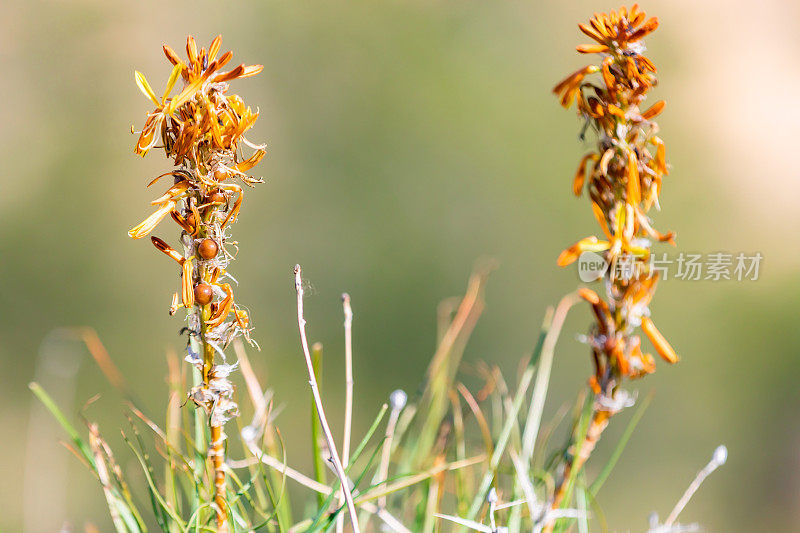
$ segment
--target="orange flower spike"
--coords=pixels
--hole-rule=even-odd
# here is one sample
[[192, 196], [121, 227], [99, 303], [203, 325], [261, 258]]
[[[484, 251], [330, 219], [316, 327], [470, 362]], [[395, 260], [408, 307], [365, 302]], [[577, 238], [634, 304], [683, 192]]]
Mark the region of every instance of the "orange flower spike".
[[648, 337], [658, 353], [664, 360], [672, 364], [676, 363], [679, 359], [679, 358], [674, 350], [668, 342], [658, 330], [652, 321], [649, 317], [642, 317], [641, 328]]

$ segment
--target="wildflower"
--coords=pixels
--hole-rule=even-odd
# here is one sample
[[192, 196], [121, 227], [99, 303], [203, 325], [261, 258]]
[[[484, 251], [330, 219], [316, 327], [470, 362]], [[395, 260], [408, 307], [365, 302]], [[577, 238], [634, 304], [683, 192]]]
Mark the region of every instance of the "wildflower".
[[654, 229], [648, 216], [649, 209], [657, 204], [663, 178], [667, 173], [664, 142], [656, 136], [659, 127], [653, 120], [666, 106], [662, 100], [644, 110], [640, 110], [649, 90], [657, 84], [655, 65], [644, 55], [642, 39], [658, 27], [658, 19], [648, 17], [636, 5], [605, 14], [595, 14], [587, 24], [579, 24], [579, 29], [595, 42], [576, 47], [581, 54], [601, 54], [600, 64], [587, 66], [569, 76], [554, 88], [564, 107], [570, 107], [574, 101], [579, 114], [597, 133], [597, 148], [582, 157], [573, 184], [573, 191], [577, 196], [587, 189], [592, 211], [605, 239], [592, 236], [582, 239], [562, 252], [557, 262], [562, 267], [575, 261], [581, 253], [588, 251], [602, 254], [608, 264], [613, 265], [621, 258], [633, 262], [632, 276], [615, 276], [615, 268], [606, 271], [606, 300], [601, 299], [595, 292], [581, 294], [592, 307], [597, 321], [592, 334], [596, 368], [595, 383], [603, 390], [613, 390], [623, 377], [638, 377], [653, 370], [648, 354], [642, 354], [634, 328], [640, 326], [660, 355], [669, 362], [677, 362], [678, 356], [650, 319], [648, 305], [654, 292], [657, 278], [649, 261], [651, 241], [674, 242], [674, 233], [662, 234]]
[[[592, 211], [604, 238], [589, 236], [566, 248], [557, 259], [558, 266], [570, 265], [584, 252], [600, 253], [610, 267], [603, 273], [605, 292], [604, 298], [588, 288], [579, 289], [579, 294], [592, 308], [594, 323], [586, 340], [591, 348], [595, 371], [588, 383], [597, 396], [590, 425], [577, 455], [568, 460], [552, 503], [552, 509], [560, 507], [570, 470], [581, 468], [614, 413], [632, 402], [632, 398], [619, 388], [624, 378], [638, 378], [655, 371], [654, 357], [642, 350], [641, 339], [635, 332], [640, 328], [660, 356], [669, 363], [677, 362], [678, 356], [650, 318], [649, 304], [654, 294], [658, 276], [650, 259], [652, 242], [667, 242], [674, 245], [674, 232], [662, 233], [653, 228], [648, 212], [658, 201], [664, 176], [668, 174], [664, 142], [657, 136], [658, 126], [653, 119], [665, 109], [665, 101], [659, 101], [648, 107], [643, 106], [648, 93], [657, 83], [655, 66], [644, 54], [645, 49], [642, 39], [658, 27], [657, 17], [649, 18], [636, 5], [605, 14], [595, 14], [587, 24], [579, 24], [579, 29], [595, 42], [577, 46], [579, 54], [600, 54], [599, 64], [588, 65], [570, 75], [552, 89], [566, 109], [574, 104], [579, 115], [597, 135], [596, 147], [582, 157], [572, 183], [572, 190], [576, 197], [587, 191]], [[626, 265], [625, 275], [617, 275], [617, 265]]]
[[[225, 500], [224, 445], [225, 435], [222, 428], [229, 419], [238, 415], [238, 407], [233, 399], [233, 386], [227, 377], [237, 366], [224, 364], [224, 348], [240, 334], [251, 343], [248, 313], [237, 305], [231, 284], [222, 282], [226, 278], [233, 279], [227, 269], [234, 255], [227, 246], [236, 246], [229, 233], [230, 224], [236, 221], [244, 195], [242, 186], [233, 182], [237, 179], [245, 185], [252, 186], [263, 181], [246, 174], [265, 156], [265, 146], [251, 144], [244, 136], [258, 117], [238, 95], [228, 93], [230, 81], [257, 75], [263, 69], [261, 65], [240, 65], [226, 71], [222, 70], [233, 57], [232, 51], [220, 54], [221, 36], [217, 36], [207, 49], [198, 49], [194, 37], [188, 36], [186, 45], [187, 61], [166, 45], [162, 49], [173, 68], [161, 98], [157, 97], [144, 75], [136, 71], [135, 80], [139, 88], [155, 107], [147, 116], [133, 151], [142, 157], [155, 147], [162, 148], [176, 168], [153, 179], [148, 188], [167, 176], [173, 176], [173, 184], [160, 196], [150, 203], [158, 208], [128, 233], [132, 238], [139, 239], [149, 235], [168, 215], [179, 227], [183, 253], [179, 253], [163, 240], [154, 236], [150, 238], [156, 248], [177, 262], [181, 269], [181, 289], [173, 295], [169, 311], [172, 316], [181, 307], [186, 309], [191, 341], [195, 339], [190, 332], [197, 332], [199, 346], [191, 347], [186, 360], [197, 369], [201, 381], [189, 393], [190, 399], [208, 414], [210, 437], [208, 456], [213, 462], [215, 473], [215, 505], [219, 531], [227, 529], [227, 504]], [[249, 158], [242, 155], [242, 144], [253, 150]], [[173, 97], [173, 91], [179, 79], [184, 86]], [[223, 358], [223, 364], [215, 364], [216, 353]]]

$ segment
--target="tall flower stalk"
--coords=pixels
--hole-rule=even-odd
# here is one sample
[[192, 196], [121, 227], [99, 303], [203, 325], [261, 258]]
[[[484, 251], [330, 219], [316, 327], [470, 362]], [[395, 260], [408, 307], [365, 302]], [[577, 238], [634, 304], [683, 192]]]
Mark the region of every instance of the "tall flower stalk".
[[642, 39], [658, 27], [658, 18], [647, 18], [637, 5], [628, 9], [624, 7], [606, 14], [595, 14], [588, 24], [579, 24], [580, 30], [595, 42], [576, 47], [580, 54], [599, 54], [601, 61], [574, 72], [554, 88], [563, 106], [568, 109], [574, 102], [586, 128], [596, 132], [596, 145], [581, 160], [573, 182], [573, 192], [579, 197], [585, 189], [602, 235], [583, 238], [562, 252], [558, 259], [559, 266], [569, 265], [588, 252], [602, 255], [608, 268], [601, 277], [604, 297], [587, 288], [579, 289], [580, 296], [590, 304], [596, 320], [587, 337], [595, 369], [589, 383], [595, 397], [590, 421], [584, 437], [575, 439], [566, 459], [554, 496], [553, 509], [561, 505], [568, 491], [569, 482], [588, 458], [612, 416], [631, 401], [620, 387], [625, 378], [638, 378], [655, 371], [654, 357], [643, 350], [638, 330], [644, 332], [659, 355], [669, 363], [676, 363], [679, 357], [653, 324], [648, 306], [655, 292], [658, 274], [652, 260], [651, 242], [674, 242], [674, 233], [662, 234], [653, 228], [648, 213], [652, 207], [659, 207], [658, 200], [663, 178], [668, 172], [663, 141], [657, 136], [658, 126], [653, 119], [664, 109], [665, 101], [659, 101], [644, 110], [642, 106], [648, 93], [657, 83], [655, 66], [644, 54], [645, 49]]
[[[225, 423], [238, 414], [238, 407], [233, 398], [233, 386], [228, 377], [238, 364], [227, 363], [225, 349], [239, 335], [251, 343], [249, 315], [235, 300], [231, 282], [236, 283], [227, 268], [238, 250], [237, 242], [231, 239], [230, 227], [237, 220], [244, 192], [236, 179], [249, 186], [263, 182], [246, 174], [265, 156], [265, 147], [249, 143], [244, 136], [258, 118], [238, 95], [228, 93], [230, 81], [256, 75], [263, 69], [261, 65], [240, 65], [222, 72], [233, 56], [230, 51], [220, 55], [221, 36], [217, 36], [207, 49], [198, 49], [194, 37], [188, 36], [186, 46], [187, 62], [166, 45], [162, 48], [173, 69], [162, 96], [158, 98], [144, 76], [136, 71], [136, 84], [156, 107], [148, 115], [135, 147], [135, 153], [144, 157], [152, 148], [163, 148], [167, 158], [172, 160], [175, 168], [153, 179], [148, 187], [165, 177], [173, 176], [173, 183], [163, 195], [153, 201], [156, 211], [128, 232], [133, 239], [148, 236], [167, 215], [180, 227], [181, 253], [158, 237], [150, 237], [155, 247], [178, 263], [181, 269], [181, 288], [172, 297], [169, 313], [173, 316], [181, 307], [186, 310], [188, 349], [186, 360], [196, 369], [194, 386], [189, 392], [189, 398], [206, 416], [207, 435], [201, 424], [197, 425], [198, 444], [205, 442], [214, 477], [214, 503], [218, 531], [228, 531], [225, 462]], [[240, 144], [248, 146], [254, 153], [245, 159]], [[172, 96], [177, 80], [183, 80], [183, 88]], [[200, 457], [195, 467], [201, 474]]]

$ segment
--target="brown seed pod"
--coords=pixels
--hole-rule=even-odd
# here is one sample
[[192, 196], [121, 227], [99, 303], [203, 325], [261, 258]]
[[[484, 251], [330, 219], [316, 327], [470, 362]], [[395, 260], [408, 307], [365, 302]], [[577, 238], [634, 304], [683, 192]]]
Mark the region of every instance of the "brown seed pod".
[[213, 239], [207, 238], [201, 241], [198, 247], [198, 252], [201, 258], [208, 260], [212, 259], [217, 256], [218, 250], [218, 245]]
[[206, 198], [206, 203], [220, 205], [226, 203], [226, 197], [222, 192], [218, 191], [214, 191]]
[[221, 170], [216, 170], [214, 173], [214, 179], [218, 182], [219, 182], [223, 181], [229, 177], [229, 176], [228, 172]]
[[193, 212], [189, 212], [188, 217], [187, 215], [185, 219], [187, 223], [190, 227], [195, 228], [196, 224], [195, 217]]
[[206, 305], [212, 301], [213, 295], [213, 290], [211, 286], [204, 283], [200, 283], [195, 286], [194, 291], [195, 300], [198, 304], [202, 305]]

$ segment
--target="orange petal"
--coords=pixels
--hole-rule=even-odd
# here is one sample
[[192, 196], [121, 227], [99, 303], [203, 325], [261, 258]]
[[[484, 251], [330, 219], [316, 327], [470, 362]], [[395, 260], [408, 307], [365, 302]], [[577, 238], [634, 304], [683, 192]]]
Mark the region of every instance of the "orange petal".
[[629, 204], [638, 205], [641, 201], [641, 194], [640, 181], [638, 167], [638, 160], [633, 150], [629, 148], [628, 153], [627, 178], [627, 200]]
[[599, 242], [597, 238], [593, 236], [582, 239], [568, 248], [562, 251], [557, 260], [557, 265], [562, 267], [570, 264], [577, 260], [581, 253], [583, 252], [586, 245], [595, 244]]
[[167, 255], [180, 264], [185, 263], [185, 258], [165, 242], [159, 238], [151, 235], [151, 241], [156, 248], [160, 251]]
[[657, 18], [653, 17], [646, 22], [635, 32], [628, 38], [629, 42], [633, 42], [640, 39], [644, 37], [653, 31], [658, 27], [659, 23]]
[[208, 56], [208, 61], [214, 61], [220, 48], [222, 37], [221, 35], [217, 35], [213, 40], [209, 47]]
[[600, 303], [600, 298], [595, 291], [584, 287], [578, 289], [577, 294], [582, 298], [591, 304], [596, 305]]
[[191, 64], [196, 64], [198, 59], [196, 42], [192, 35], [188, 35], [187, 40], [186, 49], [188, 58]]
[[607, 46], [600, 44], [584, 44], [576, 46], [576, 50], [580, 53], [588, 54], [593, 53], [604, 53], [609, 51], [609, 48]]
[[162, 48], [164, 53], [166, 57], [173, 65], [177, 65], [182, 62], [182, 61], [175, 51], [167, 45], [163, 45]]
[[658, 353], [664, 360], [670, 363], [676, 363], [679, 359], [673, 348], [658, 330], [652, 321], [649, 317], [642, 317], [641, 328], [648, 337]]
[[613, 356], [616, 359], [617, 365], [622, 375], [629, 375], [630, 369], [629, 363], [622, 348], [622, 345], [619, 341], [614, 347], [612, 351]]
[[612, 148], [608, 148], [604, 153], [600, 161], [600, 170], [603, 175], [607, 175], [608, 171], [608, 167], [612, 158], [615, 154], [615, 150]]
[[573, 182], [573, 191], [576, 196], [580, 196], [582, 191], [585, 180], [585, 172], [588, 161], [592, 160], [596, 161], [598, 157], [596, 153], [588, 153], [581, 160], [578, 168], [575, 174]]
[[592, 210], [594, 215], [596, 219], [600, 225], [602, 230], [608, 239], [611, 240], [612, 238], [606, 219], [605, 215], [601, 208], [594, 202], [592, 202]]
[[182, 300], [184, 307], [189, 308], [194, 305], [193, 274], [193, 263], [189, 260], [183, 261], [182, 270]]
[[615, 79], [613, 74], [611, 73], [610, 66], [613, 62], [613, 58], [607, 57], [602, 64], [602, 75], [605, 83], [607, 87], [610, 91], [613, 91], [616, 85]]
[[642, 114], [643, 118], [648, 120], [653, 118], [662, 112], [665, 106], [665, 102], [666, 101], [662, 100], [655, 103]]
[[590, 27], [585, 24], [581, 23], [582, 24], [578, 24], [579, 29], [585, 34], [591, 38], [597, 41], [602, 43], [605, 39], [600, 33], [593, 28]]
[[168, 213], [175, 207], [175, 201], [168, 201], [166, 203], [138, 225], [131, 229], [128, 233], [131, 238], [138, 239], [142, 238], [149, 234]]
[[223, 284], [221, 288], [225, 291], [227, 295], [224, 300], [220, 303], [216, 313], [205, 323], [211, 328], [217, 327], [225, 321], [233, 306], [233, 292], [231, 286], [228, 284]]
[[254, 76], [261, 72], [263, 69], [263, 65], [249, 65], [244, 68], [244, 71], [240, 78], [246, 78]]
[[258, 150], [248, 159], [237, 164], [233, 168], [240, 172], [245, 172], [249, 170], [259, 163], [265, 155], [265, 150]]

